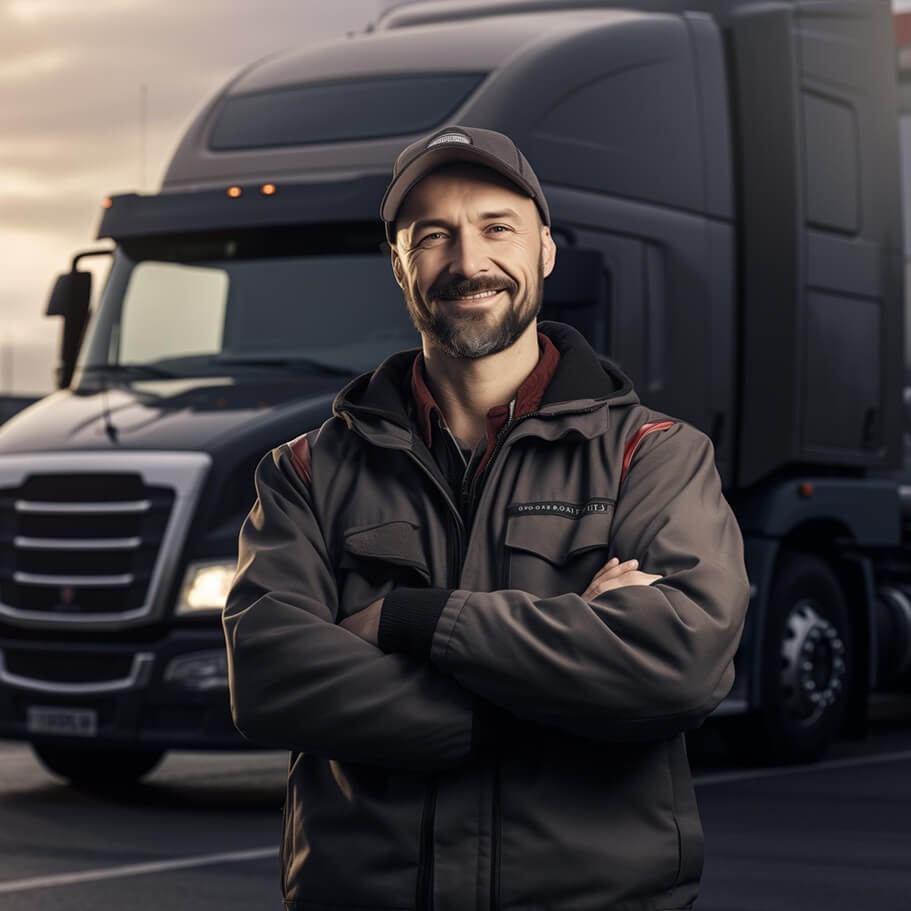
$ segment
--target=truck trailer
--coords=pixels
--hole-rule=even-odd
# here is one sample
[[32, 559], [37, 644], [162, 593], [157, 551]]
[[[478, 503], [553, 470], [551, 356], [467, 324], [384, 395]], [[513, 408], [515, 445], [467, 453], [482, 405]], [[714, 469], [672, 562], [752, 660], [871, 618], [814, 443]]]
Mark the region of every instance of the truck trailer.
[[[120, 194], [104, 201], [97, 237], [113, 240], [113, 251], [83, 250], [56, 283], [47, 313], [63, 317], [57, 389], [0, 427], [0, 737], [29, 741], [46, 767], [77, 782], [128, 781], [146, 773], [172, 748], [249, 748], [231, 720], [220, 612], [234, 571], [239, 527], [254, 501], [253, 467], [270, 448], [323, 424], [342, 385], [399, 350], [421, 346], [391, 270], [378, 209], [397, 152], [418, 137], [455, 122], [504, 131], [531, 160], [549, 202], [558, 252], [539, 318], [569, 323], [631, 376], [642, 401], [709, 434], [725, 492], [741, 526], [752, 594], [732, 691], [713, 713], [730, 742], [758, 762], [815, 760], [837, 736], [862, 736], [871, 692], [908, 687], [911, 669], [911, 481], [897, 74], [893, 15], [887, 0], [625, 0], [452, 0], [391, 8], [364, 31], [299, 51], [279, 52], [246, 66], [204, 103], [179, 142], [156, 194]], [[90, 255], [112, 256], [100, 301], [90, 309], [91, 274], [78, 266]]]

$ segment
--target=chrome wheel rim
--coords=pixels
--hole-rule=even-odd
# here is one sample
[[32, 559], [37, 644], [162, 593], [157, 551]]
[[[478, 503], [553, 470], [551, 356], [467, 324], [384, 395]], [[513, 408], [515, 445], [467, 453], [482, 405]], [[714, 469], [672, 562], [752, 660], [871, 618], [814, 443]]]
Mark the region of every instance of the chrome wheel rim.
[[802, 598], [792, 606], [785, 621], [780, 654], [780, 683], [785, 707], [792, 720], [802, 726], [812, 726], [843, 693], [845, 672], [844, 643], [836, 626], [818, 612], [816, 602], [809, 598]]

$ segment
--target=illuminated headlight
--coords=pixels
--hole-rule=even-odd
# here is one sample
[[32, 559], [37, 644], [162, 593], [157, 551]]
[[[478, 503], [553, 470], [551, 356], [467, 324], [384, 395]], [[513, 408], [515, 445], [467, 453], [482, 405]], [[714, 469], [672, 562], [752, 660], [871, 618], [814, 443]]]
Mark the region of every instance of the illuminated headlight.
[[177, 614], [188, 614], [203, 611], [219, 611], [224, 608], [227, 596], [236, 568], [236, 561], [202, 561], [190, 564], [185, 575], [177, 608]]

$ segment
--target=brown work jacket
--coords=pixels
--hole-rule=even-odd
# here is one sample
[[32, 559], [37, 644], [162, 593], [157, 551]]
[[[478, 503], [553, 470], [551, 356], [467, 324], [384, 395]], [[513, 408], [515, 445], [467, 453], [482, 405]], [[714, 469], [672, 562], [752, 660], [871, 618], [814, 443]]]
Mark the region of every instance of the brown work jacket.
[[[509, 420], [467, 501], [459, 504], [409, 415], [408, 376], [418, 349], [399, 352], [342, 388], [327, 422], [266, 454], [255, 471], [257, 500], [240, 533], [238, 568], [223, 615], [233, 716], [238, 729], [254, 742], [291, 751], [281, 845], [282, 890], [286, 908], [301, 911], [649, 911], [689, 907], [697, 896], [703, 865], [703, 835], [682, 732], [698, 726], [730, 690], [749, 598], [741, 532], [722, 491], [710, 438], [694, 426], [642, 405], [628, 377], [567, 324], [543, 321], [539, 327], [560, 351], [559, 363], [537, 410]], [[596, 571], [615, 555], [662, 579], [581, 598]], [[377, 647], [339, 625], [339, 621], [385, 595], [393, 606]]]

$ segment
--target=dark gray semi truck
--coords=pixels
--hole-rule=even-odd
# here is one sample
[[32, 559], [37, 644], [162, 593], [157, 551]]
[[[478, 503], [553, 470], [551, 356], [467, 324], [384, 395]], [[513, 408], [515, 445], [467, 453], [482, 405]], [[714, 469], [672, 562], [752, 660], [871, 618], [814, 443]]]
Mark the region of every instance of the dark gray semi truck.
[[125, 780], [143, 775], [170, 749], [247, 747], [231, 722], [219, 612], [232, 574], [238, 530], [254, 499], [253, 467], [266, 450], [324, 422], [343, 383], [398, 350], [420, 345], [383, 251], [378, 208], [396, 154], [410, 141], [450, 122], [493, 128], [510, 134], [535, 166], [551, 207], [559, 263], [546, 283], [542, 318], [568, 322], [631, 375], [644, 402], [702, 428], [712, 438], [725, 491], [742, 526], [752, 597], [733, 690], [715, 712], [730, 737], [758, 761], [818, 758], [834, 737], [862, 734], [870, 692], [908, 687], [911, 670], [911, 472], [904, 393], [907, 358], [896, 61], [891, 8], [883, 2], [564, 2], [487, 0], [412, 4], [389, 11], [363, 32], [301, 51], [275, 54], [246, 67], [201, 108], [177, 148], [158, 193], [106, 199], [97, 236], [115, 242], [104, 290], [90, 312], [90, 275], [75, 264], [56, 284], [47, 312], [63, 317], [59, 388], [0, 427], [0, 737], [28, 740], [47, 767], [74, 780]]

